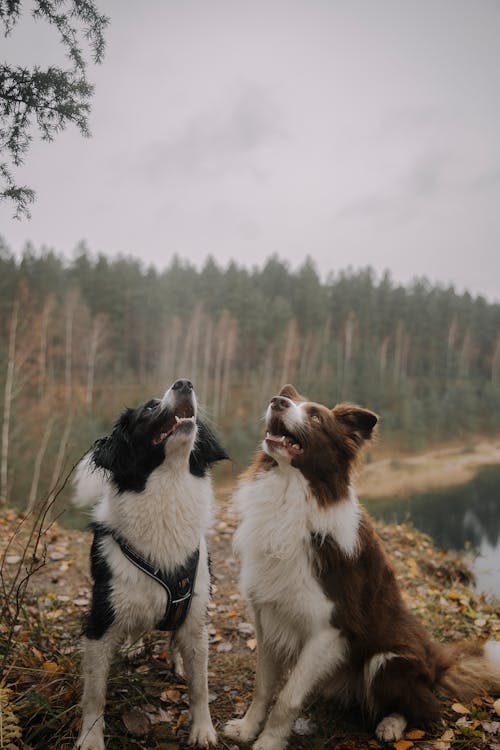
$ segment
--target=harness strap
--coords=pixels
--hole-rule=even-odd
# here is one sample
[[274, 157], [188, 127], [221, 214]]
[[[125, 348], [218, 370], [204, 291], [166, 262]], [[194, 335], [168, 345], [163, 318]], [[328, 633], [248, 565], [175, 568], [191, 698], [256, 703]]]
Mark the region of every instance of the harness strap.
[[92, 523], [92, 527], [96, 536], [111, 536], [120, 548], [124, 556], [136, 567], [162, 586], [167, 596], [167, 603], [164, 616], [155, 627], [160, 630], [174, 630], [181, 626], [185, 620], [189, 611], [193, 594], [199, 559], [199, 546], [184, 564], [177, 567], [171, 572], [163, 571], [158, 567], [153, 566], [132, 547], [113, 529], [101, 523]]

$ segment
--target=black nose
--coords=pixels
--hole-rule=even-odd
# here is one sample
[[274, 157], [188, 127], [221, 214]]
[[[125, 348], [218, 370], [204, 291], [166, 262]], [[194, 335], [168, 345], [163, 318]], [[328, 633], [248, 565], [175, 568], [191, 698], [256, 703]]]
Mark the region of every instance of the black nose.
[[193, 386], [191, 381], [186, 379], [180, 379], [175, 381], [171, 388], [174, 390], [179, 391], [182, 393], [189, 393], [193, 391]]
[[290, 405], [290, 401], [286, 398], [277, 396], [271, 399], [271, 405], [273, 409], [280, 410], [287, 409]]

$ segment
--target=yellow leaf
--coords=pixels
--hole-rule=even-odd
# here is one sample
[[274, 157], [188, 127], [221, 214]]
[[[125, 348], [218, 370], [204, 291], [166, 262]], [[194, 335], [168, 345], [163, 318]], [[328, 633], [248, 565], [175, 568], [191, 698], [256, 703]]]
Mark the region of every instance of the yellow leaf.
[[460, 601], [461, 597], [460, 594], [452, 590], [449, 592], [448, 593], [448, 598], [453, 600]]
[[425, 732], [422, 730], [416, 729], [414, 729], [407, 732], [406, 733], [406, 738], [412, 740], [417, 740], [422, 738], [425, 736]]
[[235, 610], [232, 610], [226, 613], [226, 617], [231, 618], [239, 616], [239, 612]]
[[45, 672], [52, 673], [56, 673], [64, 670], [55, 662], [51, 661], [46, 661], [43, 665], [43, 669]]
[[414, 558], [411, 558], [406, 561], [406, 563], [412, 576], [415, 577], [419, 575], [419, 568]]
[[178, 719], [174, 728], [174, 731], [177, 731], [182, 725], [186, 720], [186, 716], [185, 716], [181, 714]]
[[453, 711], [459, 714], [470, 714], [470, 713], [469, 709], [462, 704], [460, 703], [454, 703], [451, 707]]
[[407, 750], [412, 747], [414, 747], [414, 743], [410, 741], [402, 740], [399, 741], [394, 743], [393, 747], [397, 750]]

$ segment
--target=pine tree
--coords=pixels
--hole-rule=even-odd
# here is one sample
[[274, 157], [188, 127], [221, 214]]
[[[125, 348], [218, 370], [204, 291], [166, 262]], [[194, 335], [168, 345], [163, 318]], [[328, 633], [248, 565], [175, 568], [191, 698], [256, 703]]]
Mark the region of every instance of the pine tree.
[[[32, 188], [16, 183], [12, 169], [22, 164], [33, 137], [33, 128], [35, 124], [43, 140], [50, 141], [69, 124], [74, 124], [84, 136], [89, 136], [88, 119], [93, 87], [86, 78], [87, 60], [82, 46], [85, 39], [90, 46], [92, 59], [96, 63], [101, 63], [104, 53], [104, 30], [109, 20], [99, 13], [93, 0], [35, 0], [32, 15], [37, 20], [44, 20], [56, 29], [71, 65], [65, 69], [52, 65], [44, 69], [37, 65], [30, 67], [0, 63], [0, 199], [13, 202], [16, 217], [29, 216], [29, 205], [34, 199], [35, 194]], [[22, 0], [0, 0], [0, 24], [3, 24], [4, 36], [10, 35], [18, 24], [22, 14]]]

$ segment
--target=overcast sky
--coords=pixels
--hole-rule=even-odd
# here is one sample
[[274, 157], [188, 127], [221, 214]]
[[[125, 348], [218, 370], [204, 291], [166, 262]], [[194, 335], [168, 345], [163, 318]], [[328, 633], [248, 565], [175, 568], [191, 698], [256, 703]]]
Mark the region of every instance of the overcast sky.
[[[44, 243], [69, 256], [82, 238], [94, 252], [134, 254], [163, 268], [175, 252], [200, 265], [209, 253], [223, 265], [233, 258], [245, 264], [259, 263], [275, 252], [296, 267], [310, 254], [322, 273], [371, 264], [376, 270], [390, 269], [397, 280], [408, 281], [417, 274], [500, 300], [500, 6], [499, 0], [338, 0], [146, 0], [140, 3], [97, 0], [100, 9], [111, 17], [105, 63], [88, 71], [96, 87], [91, 119], [92, 139], [84, 139], [71, 128], [50, 144], [35, 142], [18, 177], [38, 191], [30, 222], [12, 220], [10, 206], [0, 207], [0, 233], [16, 253], [29, 238], [37, 247]], [[57, 36], [39, 23], [26, 22], [0, 45], [0, 62], [62, 61]]]

